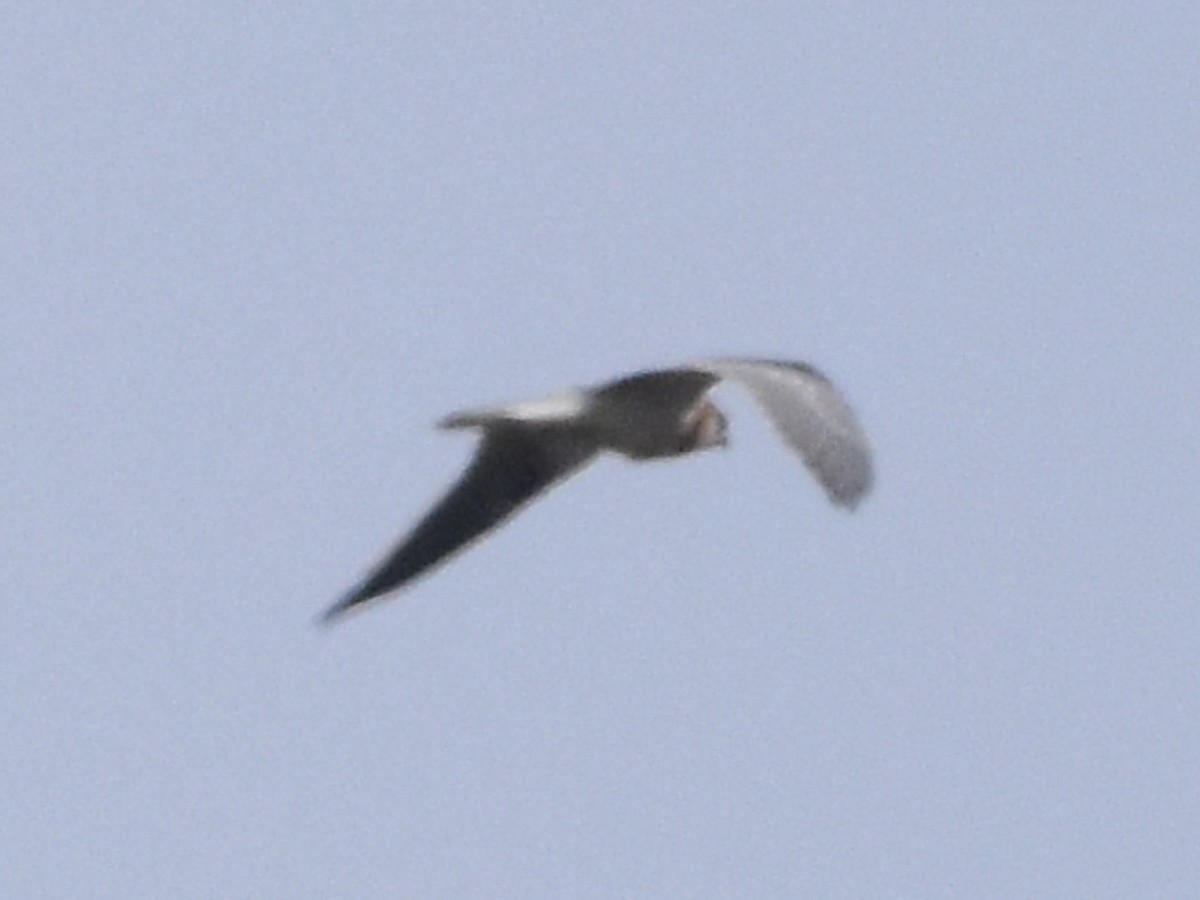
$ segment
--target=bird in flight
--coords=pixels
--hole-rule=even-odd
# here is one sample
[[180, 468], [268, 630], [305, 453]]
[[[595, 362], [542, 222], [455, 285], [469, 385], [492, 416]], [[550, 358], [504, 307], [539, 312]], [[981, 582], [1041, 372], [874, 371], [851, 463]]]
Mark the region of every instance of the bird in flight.
[[359, 584], [325, 612], [321, 621], [328, 623], [360, 605], [388, 594], [427, 572], [516, 513], [541, 492], [572, 475], [606, 450], [636, 460], [671, 458], [726, 444], [727, 419], [707, 396], [721, 381], [733, 381], [747, 390], [770, 419], [782, 438], [800, 457], [835, 504], [852, 509], [869, 490], [873, 482], [870, 448], [852, 410], [833, 384], [815, 368], [804, 363], [750, 359], [721, 359], [677, 367], [644, 371], [587, 388], [575, 389], [547, 399], [456, 413], [438, 423], [444, 429], [477, 428], [481, 435], [474, 457], [456, 484]]

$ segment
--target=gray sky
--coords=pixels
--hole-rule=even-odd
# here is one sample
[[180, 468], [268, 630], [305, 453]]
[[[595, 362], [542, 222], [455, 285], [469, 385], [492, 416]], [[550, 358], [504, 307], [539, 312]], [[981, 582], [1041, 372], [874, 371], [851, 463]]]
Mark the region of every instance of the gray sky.
[[[193, 5], [126, 4], [104, 14], [51, 4], [17, 4], [0, 31], [0, 240], [0, 532], [6, 600], [0, 639], [0, 893], [13, 897], [1200, 897], [1200, 415], [1200, 68], [1200, 9], [1190, 4], [927, 4], [915, 11], [856, 4], [641, 4], [590, 12], [560, 4]], [[403, 597], [322, 633], [311, 619], [358, 578], [460, 471], [472, 442], [429, 427], [443, 413], [717, 352], [812, 360], [849, 393], [877, 449], [878, 490], [853, 516], [834, 510], [741, 394], [727, 392], [734, 448], [670, 465], [601, 463]]]

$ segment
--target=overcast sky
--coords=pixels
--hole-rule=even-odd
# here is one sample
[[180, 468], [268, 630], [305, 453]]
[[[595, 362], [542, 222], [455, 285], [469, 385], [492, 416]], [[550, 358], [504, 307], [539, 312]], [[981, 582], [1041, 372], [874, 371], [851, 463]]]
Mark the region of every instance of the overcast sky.
[[[42, 898], [1200, 897], [1200, 11], [1189, 2], [942, 4], [364, 4], [15, 4], [0, 27], [0, 527], [5, 613], [0, 635], [0, 894]], [[732, 421], [733, 447], [668, 465], [604, 460], [408, 593], [322, 632], [312, 618], [360, 577], [461, 470], [472, 439], [430, 427], [443, 414], [714, 353], [810, 360], [850, 396], [877, 452], [877, 489], [853, 515], [834, 508], [736, 389], [719, 393]]]

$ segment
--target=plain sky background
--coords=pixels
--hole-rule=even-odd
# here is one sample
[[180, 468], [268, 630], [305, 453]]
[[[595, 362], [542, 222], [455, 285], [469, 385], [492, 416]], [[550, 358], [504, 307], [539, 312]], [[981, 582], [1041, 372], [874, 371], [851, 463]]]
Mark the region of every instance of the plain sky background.
[[[1200, 8], [1194, 3], [1028, 3], [498, 4], [10, 4], [0, 26], [0, 528], [5, 614], [0, 636], [0, 895], [17, 898], [410, 897], [1200, 897]], [[358, 578], [460, 471], [472, 441], [430, 427], [443, 413], [714, 353], [809, 359], [849, 394], [877, 450], [878, 488], [853, 516], [832, 507], [742, 394], [724, 391], [734, 447], [666, 466], [603, 461], [403, 597], [322, 632], [312, 618]]]

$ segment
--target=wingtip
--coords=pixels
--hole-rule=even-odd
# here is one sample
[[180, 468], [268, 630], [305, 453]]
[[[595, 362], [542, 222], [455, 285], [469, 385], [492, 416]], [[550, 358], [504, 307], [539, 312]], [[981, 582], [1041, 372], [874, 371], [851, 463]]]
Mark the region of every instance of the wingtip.
[[850, 496], [845, 496], [831, 495], [830, 499], [832, 500], [833, 504], [849, 513], [853, 513], [857, 511], [859, 505], [866, 494], [855, 494]]
[[826, 485], [826, 491], [833, 504], [844, 509], [849, 512], [855, 512], [862, 501], [870, 494], [873, 487], [873, 479], [869, 473], [852, 484], [834, 486]]
[[314, 618], [313, 623], [315, 627], [324, 630], [331, 628], [341, 617], [345, 608], [338, 604], [331, 606]]
[[347, 613], [359, 604], [363, 598], [354, 593], [347, 595], [329, 607], [316, 617], [314, 624], [319, 628], [327, 629], [343, 619]]

